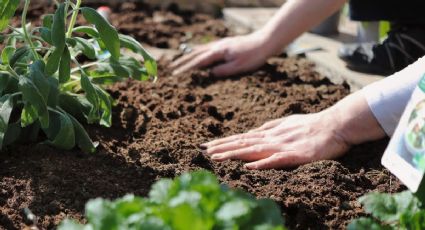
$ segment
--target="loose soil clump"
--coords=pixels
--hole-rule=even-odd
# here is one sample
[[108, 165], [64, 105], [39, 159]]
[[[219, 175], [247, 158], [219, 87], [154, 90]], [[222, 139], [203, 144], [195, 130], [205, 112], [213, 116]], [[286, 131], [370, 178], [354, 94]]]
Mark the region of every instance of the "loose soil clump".
[[349, 93], [348, 85], [337, 85], [315, 72], [311, 63], [299, 58], [273, 58], [258, 71], [232, 78], [219, 79], [211, 77], [207, 71], [196, 71], [172, 77], [164, 62], [160, 64], [160, 77], [156, 83], [137, 82], [131, 80], [113, 85], [108, 90], [118, 103], [113, 112], [113, 126], [109, 129], [97, 126], [87, 127], [91, 137], [100, 143], [97, 153], [88, 155], [75, 151], [59, 151], [47, 146], [27, 144], [11, 147], [0, 153], [0, 227], [7, 229], [21, 229], [26, 225], [21, 210], [28, 206], [38, 217], [38, 225], [44, 229], [53, 229], [65, 216], [83, 221], [84, 204], [88, 199], [99, 197], [115, 199], [128, 193], [146, 196], [152, 184], [160, 178], [177, 176], [184, 172], [202, 169], [213, 171], [222, 182], [251, 193], [258, 197], [274, 199], [279, 205], [290, 229], [315, 229], [344, 228], [352, 218], [364, 215], [362, 208], [356, 201], [358, 197], [373, 190], [384, 192], [396, 192], [403, 188], [398, 180], [380, 165], [380, 159], [387, 143], [385, 140], [354, 147], [346, 156], [341, 159], [315, 162], [293, 169], [278, 170], [248, 171], [242, 167], [242, 162], [232, 161], [217, 163], [202, 154], [198, 146], [205, 141], [246, 131], [260, 125], [268, 120], [297, 113], [311, 113], [320, 111], [334, 104]]

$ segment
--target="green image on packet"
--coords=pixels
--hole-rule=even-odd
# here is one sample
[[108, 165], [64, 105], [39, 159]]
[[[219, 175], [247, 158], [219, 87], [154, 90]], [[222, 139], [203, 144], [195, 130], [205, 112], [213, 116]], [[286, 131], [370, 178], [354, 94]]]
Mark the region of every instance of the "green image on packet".
[[398, 125], [382, 158], [382, 164], [401, 180], [413, 193], [422, 194], [425, 196], [425, 182], [423, 182], [425, 171], [425, 73], [419, 82], [410, 99], [401, 117]]

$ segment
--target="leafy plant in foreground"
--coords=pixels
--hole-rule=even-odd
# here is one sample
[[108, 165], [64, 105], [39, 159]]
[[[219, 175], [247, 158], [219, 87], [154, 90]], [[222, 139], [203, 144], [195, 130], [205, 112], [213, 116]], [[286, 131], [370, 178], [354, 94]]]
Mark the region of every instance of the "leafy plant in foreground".
[[278, 206], [271, 200], [257, 200], [253, 197], [241, 191], [231, 190], [227, 187], [219, 184], [215, 176], [210, 173], [202, 171], [193, 173], [186, 173], [174, 180], [163, 179], [153, 185], [148, 198], [143, 198], [130, 195], [115, 201], [100, 199], [91, 200], [86, 205], [87, 225], [82, 225], [70, 220], [66, 220], [59, 226], [59, 230], [73, 230], [88, 229], [97, 230], [118, 229], [181, 230], [210, 230], [214, 229], [245, 230], [283, 230], [283, 221]]
[[372, 193], [364, 196], [359, 199], [360, 203], [362, 203], [366, 212], [372, 216], [368, 218], [363, 217], [353, 221], [348, 227], [349, 230], [376, 230], [399, 229], [417, 229], [415, 230], [425, 229], [425, 209], [422, 208], [422, 204], [410, 191], [405, 191], [405, 192], [394, 194]]
[[[0, 74], [0, 150], [5, 146], [20, 141], [35, 141], [39, 136], [39, 132], [43, 132], [46, 139], [45, 143], [66, 150], [71, 149], [77, 146], [85, 152], [95, 152], [95, 146], [78, 120], [84, 120], [90, 124], [96, 123], [107, 127], [111, 126], [111, 109], [113, 102], [111, 97], [100, 85], [116, 82], [130, 77], [139, 80], [147, 80], [157, 75], [156, 63], [137, 41], [131, 37], [119, 34], [96, 10], [86, 7], [81, 7], [81, 0], [72, 1], [67, 0], [59, 4], [55, 13], [43, 16], [42, 27], [33, 27], [25, 20], [31, 0], [25, 0], [25, 4], [22, 14], [22, 28], [8, 27], [12, 32], [0, 37], [6, 47], [1, 51]], [[20, 2], [19, 0], [1, 0], [0, 5], [0, 31], [4, 31], [8, 26], [8, 22], [15, 12]], [[134, 58], [121, 55], [121, 47], [126, 48], [144, 57], [144, 66]], [[90, 25], [75, 27], [77, 17], [80, 13]], [[91, 61], [80, 64], [76, 59], [80, 56], [84, 56]]]

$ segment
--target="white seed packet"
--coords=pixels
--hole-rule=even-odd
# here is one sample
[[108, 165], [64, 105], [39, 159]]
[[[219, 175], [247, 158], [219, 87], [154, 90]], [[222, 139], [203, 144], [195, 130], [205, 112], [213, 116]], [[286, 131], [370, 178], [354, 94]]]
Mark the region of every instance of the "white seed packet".
[[422, 182], [425, 171], [425, 74], [414, 91], [396, 129], [386, 150], [382, 159], [382, 164], [402, 181], [411, 191], [415, 193], [423, 189]]
[[425, 171], [425, 74], [414, 91], [386, 150], [382, 159], [382, 164], [401, 180], [413, 193], [416, 193], [423, 190], [425, 183], [423, 185], [422, 182]]

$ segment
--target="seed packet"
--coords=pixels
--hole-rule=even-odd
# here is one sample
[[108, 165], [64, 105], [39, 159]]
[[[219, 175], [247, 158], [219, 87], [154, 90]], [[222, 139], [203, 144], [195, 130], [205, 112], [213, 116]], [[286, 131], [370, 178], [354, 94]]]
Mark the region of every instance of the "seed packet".
[[395, 131], [387, 148], [382, 159], [382, 164], [401, 180], [412, 192], [417, 193], [425, 194], [425, 183], [423, 182], [425, 170], [425, 74], [416, 87]]

